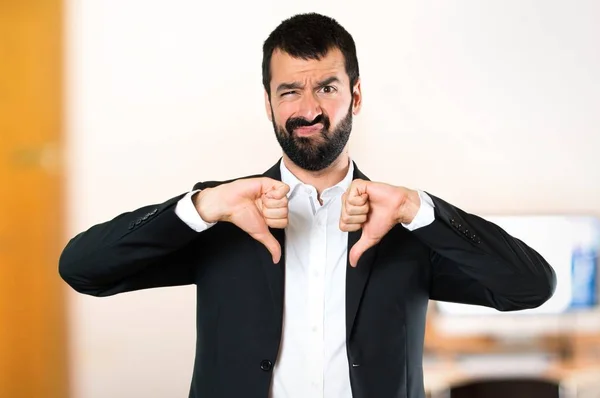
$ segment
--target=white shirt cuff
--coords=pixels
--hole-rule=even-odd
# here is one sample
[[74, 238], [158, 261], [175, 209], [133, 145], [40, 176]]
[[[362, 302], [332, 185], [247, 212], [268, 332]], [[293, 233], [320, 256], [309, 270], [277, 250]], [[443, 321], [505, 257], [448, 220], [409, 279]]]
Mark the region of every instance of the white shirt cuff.
[[216, 224], [214, 223], [208, 223], [203, 220], [194, 205], [192, 200], [192, 196], [201, 190], [194, 190], [185, 195], [182, 199], [179, 200], [176, 206], [175, 211], [176, 215], [185, 223], [192, 229], [197, 232], [202, 232]]
[[434, 205], [432, 199], [424, 192], [419, 190], [418, 193], [420, 200], [420, 206], [418, 211], [412, 222], [408, 224], [402, 223], [403, 226], [409, 230], [412, 231], [430, 224], [434, 221], [435, 217], [434, 212]]

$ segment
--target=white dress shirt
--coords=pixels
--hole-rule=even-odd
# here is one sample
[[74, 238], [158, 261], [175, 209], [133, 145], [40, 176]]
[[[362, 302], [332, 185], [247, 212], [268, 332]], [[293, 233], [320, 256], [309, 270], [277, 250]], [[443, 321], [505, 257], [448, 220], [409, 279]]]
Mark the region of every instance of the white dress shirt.
[[[345, 298], [348, 233], [338, 229], [341, 212], [341, 197], [351, 184], [354, 168], [352, 160], [347, 174], [343, 180], [334, 186], [326, 189], [320, 195], [323, 205], [319, 201], [315, 187], [302, 183], [287, 169], [282, 160], [280, 164], [282, 181], [291, 187], [288, 196], [288, 225], [285, 230], [286, 237], [285, 277], [283, 331], [279, 356], [275, 363], [270, 398], [352, 398], [349, 374], [349, 365], [346, 350]], [[213, 225], [202, 221], [190, 198], [197, 191], [192, 191], [179, 201], [175, 210], [179, 217], [194, 230], [201, 232]], [[411, 230], [430, 224], [434, 219], [433, 203], [428, 195], [419, 190], [421, 205], [415, 219], [409, 224], [402, 225]]]

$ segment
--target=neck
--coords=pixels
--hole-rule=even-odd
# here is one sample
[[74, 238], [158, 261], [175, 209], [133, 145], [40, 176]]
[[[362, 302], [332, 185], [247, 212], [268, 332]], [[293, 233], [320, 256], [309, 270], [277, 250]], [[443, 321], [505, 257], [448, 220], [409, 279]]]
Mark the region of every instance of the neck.
[[315, 187], [319, 195], [326, 189], [335, 185], [344, 179], [348, 172], [349, 166], [349, 156], [347, 151], [343, 151], [340, 155], [331, 165], [324, 169], [319, 171], [309, 171], [301, 168], [295, 164], [284, 154], [283, 157], [283, 161], [288, 170], [304, 183]]

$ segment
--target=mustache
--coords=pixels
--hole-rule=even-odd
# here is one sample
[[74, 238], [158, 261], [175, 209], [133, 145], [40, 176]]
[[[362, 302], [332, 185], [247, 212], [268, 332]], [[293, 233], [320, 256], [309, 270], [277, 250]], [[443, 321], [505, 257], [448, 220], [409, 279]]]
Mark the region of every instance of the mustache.
[[322, 114], [317, 115], [312, 121], [309, 121], [304, 118], [292, 118], [288, 119], [285, 125], [286, 131], [290, 134], [296, 129], [300, 127], [309, 127], [315, 125], [319, 123], [323, 124], [325, 132], [329, 129], [330, 123], [328, 117]]

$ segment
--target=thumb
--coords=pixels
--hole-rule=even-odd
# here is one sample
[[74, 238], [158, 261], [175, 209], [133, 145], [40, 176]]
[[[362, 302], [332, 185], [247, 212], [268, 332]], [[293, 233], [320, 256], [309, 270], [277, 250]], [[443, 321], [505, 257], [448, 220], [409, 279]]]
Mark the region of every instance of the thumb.
[[270, 233], [268, 228], [266, 232], [258, 233], [253, 236], [254, 239], [263, 244], [272, 255], [273, 263], [276, 264], [280, 262], [281, 256], [281, 247], [279, 243], [271, 233]]
[[366, 251], [378, 242], [374, 239], [365, 237], [364, 233], [359, 240], [353, 246], [350, 251], [349, 258], [351, 267], [356, 267], [360, 258], [363, 254]]

